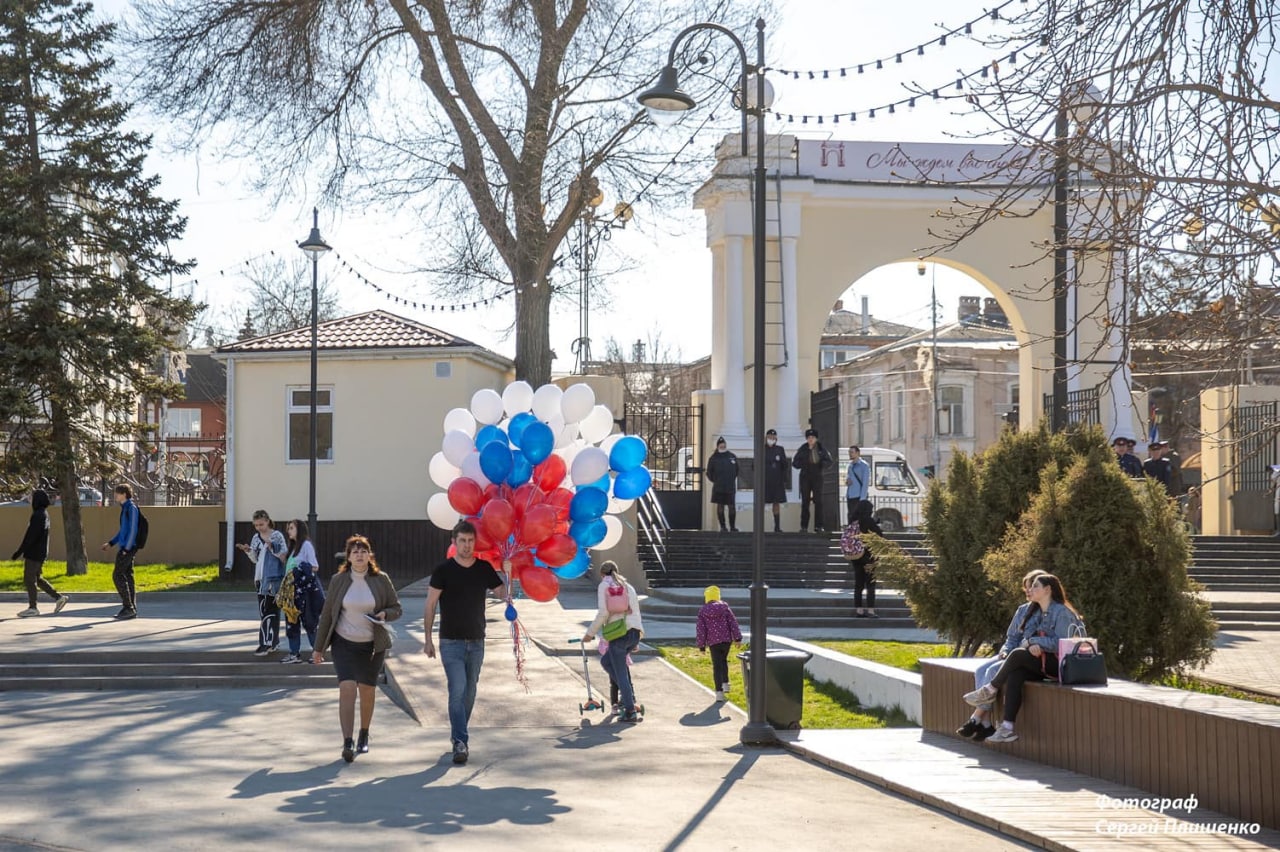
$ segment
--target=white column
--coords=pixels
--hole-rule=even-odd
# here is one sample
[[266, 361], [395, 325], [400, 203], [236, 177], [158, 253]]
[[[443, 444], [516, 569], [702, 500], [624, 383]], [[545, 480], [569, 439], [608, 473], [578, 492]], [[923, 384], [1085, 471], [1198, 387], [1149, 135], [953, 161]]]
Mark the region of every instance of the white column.
[[726, 292], [725, 263], [726, 249], [723, 242], [719, 246], [713, 247], [712, 292], [712, 329], [713, 333], [711, 371], [711, 389], [723, 390], [726, 384], [726, 331], [724, 321]]
[[235, 469], [236, 460], [235, 439], [235, 357], [228, 357], [226, 368], [225, 442], [224, 449], [224, 498], [226, 529], [226, 560], [224, 568], [229, 571], [234, 564], [235, 552]]
[[727, 436], [746, 438], [750, 434], [746, 419], [745, 388], [747, 377], [745, 370], [743, 288], [743, 255], [744, 239], [740, 236], [729, 236], [725, 238], [724, 312], [726, 365], [724, 388], [724, 420], [721, 431]]
[[1117, 263], [1114, 252], [1111, 258], [1111, 270], [1107, 301], [1110, 320], [1107, 330], [1103, 358], [1112, 365], [1108, 381], [1109, 389], [1107, 410], [1100, 412], [1102, 423], [1109, 437], [1127, 435], [1136, 439], [1142, 437], [1133, 433], [1136, 421], [1132, 397], [1132, 378], [1124, 340], [1128, 323], [1124, 274], [1122, 265]]
[[800, 433], [799, 349], [797, 312], [798, 308], [798, 286], [797, 239], [793, 237], [781, 237], [782, 307], [784, 314], [784, 333], [787, 351], [786, 363], [780, 370], [774, 427], [782, 434]]

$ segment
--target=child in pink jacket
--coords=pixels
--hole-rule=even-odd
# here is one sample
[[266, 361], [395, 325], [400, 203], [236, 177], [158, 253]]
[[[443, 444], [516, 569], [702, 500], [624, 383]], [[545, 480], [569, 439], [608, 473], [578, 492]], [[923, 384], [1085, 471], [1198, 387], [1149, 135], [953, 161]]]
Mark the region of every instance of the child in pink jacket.
[[719, 587], [712, 585], [704, 590], [704, 603], [699, 612], [696, 625], [696, 641], [699, 652], [710, 648], [713, 667], [713, 678], [716, 688], [716, 701], [724, 701], [730, 688], [728, 658], [731, 645], [742, 642], [742, 634], [737, 620], [731, 608], [720, 599], [721, 595]]

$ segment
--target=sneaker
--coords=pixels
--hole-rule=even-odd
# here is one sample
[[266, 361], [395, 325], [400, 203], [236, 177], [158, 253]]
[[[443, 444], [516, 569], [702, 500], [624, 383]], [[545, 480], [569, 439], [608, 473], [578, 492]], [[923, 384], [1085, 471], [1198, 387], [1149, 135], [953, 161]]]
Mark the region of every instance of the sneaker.
[[720, 534], [721, 533], [727, 533], [728, 531], [727, 527], [721, 525], [719, 529]]
[[39, 610], [35, 607], [30, 607], [18, 613], [17, 616], [21, 618], [34, 617], [39, 616]]
[[366, 730], [361, 730], [359, 733], [356, 746], [356, 751], [360, 754], [365, 754], [369, 753], [369, 732]]
[[854, 618], [866, 618], [868, 614], [864, 611], [858, 611], [854, 613]]
[[715, 700], [718, 702], [723, 702], [727, 699], [724, 690], [719, 690], [715, 692]]
[[730, 530], [731, 533], [737, 533], [740, 531], [735, 527], [731, 527]]
[[69, 596], [64, 594], [59, 596], [59, 597], [55, 603], [54, 614], [59, 614], [64, 608], [69, 601]]
[[1018, 740], [1018, 736], [1014, 729], [1002, 726], [989, 736], [984, 739], [991, 743], [1010, 743]]
[[611, 706], [611, 714], [617, 716], [621, 711], [621, 705], [617, 703], [613, 703]]
[[996, 727], [989, 725], [982, 725], [979, 729], [972, 737], [975, 742], [982, 742], [991, 737], [997, 731]]
[[825, 528], [819, 527], [815, 527], [815, 534], [821, 535], [825, 535], [829, 532]]
[[303, 662], [302, 658], [297, 654], [290, 653], [280, 660], [280, 664], [299, 664]]
[[976, 719], [970, 718], [965, 724], [956, 730], [956, 734], [961, 737], [967, 739], [972, 738], [985, 726]]
[[269, 652], [268, 646], [264, 645], [259, 645], [252, 654], [255, 656], [266, 656]]
[[866, 613], [866, 617], [872, 619], [878, 619], [881, 617], [873, 611], [869, 611]]
[[995, 698], [997, 694], [997, 689], [989, 684], [963, 695], [963, 700], [972, 706], [979, 707], [991, 703]]
[[633, 724], [640, 722], [641, 718], [635, 710], [629, 711], [630, 712], [625, 711], [619, 715], [618, 720], [620, 723]]
[[355, 746], [354, 741], [350, 738], [345, 738], [342, 751], [342, 759], [348, 763], [352, 763], [355, 758]]
[[469, 749], [467, 743], [460, 741], [456, 741], [453, 746], [452, 762], [457, 765], [462, 765], [467, 763], [469, 756]]
[[138, 616], [136, 610], [129, 608], [123, 608], [114, 616], [114, 620], [129, 620], [134, 619]]

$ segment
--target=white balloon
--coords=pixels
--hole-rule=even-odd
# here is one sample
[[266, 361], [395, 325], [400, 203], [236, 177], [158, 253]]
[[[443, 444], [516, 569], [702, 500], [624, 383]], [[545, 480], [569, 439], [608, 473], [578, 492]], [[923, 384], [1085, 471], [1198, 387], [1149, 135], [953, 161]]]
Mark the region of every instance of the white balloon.
[[443, 429], [446, 434], [451, 431], [461, 431], [474, 438], [476, 431], [476, 421], [471, 412], [463, 408], [454, 408], [447, 413], [443, 422]]
[[557, 434], [554, 446], [557, 449], [568, 447], [579, 435], [579, 425], [576, 423], [569, 423]]
[[619, 514], [628, 510], [635, 503], [634, 498], [626, 499], [621, 499], [611, 494], [607, 508], [607, 514]]
[[595, 394], [591, 387], [584, 383], [577, 383], [565, 390], [560, 403], [560, 409], [566, 422], [581, 421], [589, 415], [595, 405]]
[[539, 420], [545, 422], [560, 414], [560, 405], [563, 392], [557, 385], [547, 384], [539, 388], [534, 393], [531, 406], [534, 414]]
[[431, 496], [427, 505], [427, 512], [429, 520], [441, 529], [451, 530], [458, 522], [462, 516], [451, 506], [447, 493], [438, 493]]
[[449, 463], [460, 468], [468, 454], [473, 452], [475, 448], [473, 437], [460, 430], [452, 430], [445, 435], [442, 445], [443, 454]]
[[626, 437], [621, 433], [617, 433], [609, 435], [602, 440], [599, 445], [602, 450], [607, 454], [611, 453], [613, 447], [622, 437]]
[[431, 459], [429, 463], [429, 474], [432, 481], [441, 488], [447, 488], [450, 483], [460, 475], [460, 468], [449, 461], [443, 452], [437, 452]]
[[597, 447], [588, 446], [582, 449], [573, 460], [571, 467], [571, 479], [575, 486], [588, 485], [597, 481], [608, 472], [608, 456]]
[[472, 397], [470, 410], [478, 423], [486, 425], [495, 424], [502, 418], [503, 410], [503, 404], [502, 397], [494, 390], [490, 388], [485, 388], [475, 392]]
[[614, 426], [612, 413], [605, 405], [596, 405], [579, 423], [580, 436], [588, 443], [595, 444], [609, 435]]
[[480, 452], [472, 450], [465, 458], [460, 466], [462, 476], [472, 479], [481, 485], [482, 489], [492, 483], [484, 474], [480, 464]]
[[508, 416], [513, 416], [518, 413], [526, 412], [531, 409], [534, 395], [534, 391], [531, 385], [522, 380], [510, 383], [502, 393], [503, 408]]
[[606, 515], [603, 520], [606, 526], [606, 534], [602, 541], [597, 545], [591, 549], [596, 551], [609, 549], [618, 544], [622, 536], [623, 530], [623, 526], [621, 520], [612, 515]]

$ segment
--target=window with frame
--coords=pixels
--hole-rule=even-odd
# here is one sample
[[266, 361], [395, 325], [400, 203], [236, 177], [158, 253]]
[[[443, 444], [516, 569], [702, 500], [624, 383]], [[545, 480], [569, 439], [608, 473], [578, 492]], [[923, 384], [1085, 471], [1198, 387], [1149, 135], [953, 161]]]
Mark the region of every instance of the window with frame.
[[171, 437], [198, 436], [201, 432], [201, 411], [197, 408], [169, 408], [166, 413], [164, 425], [164, 436]]
[[[308, 462], [310, 458], [310, 387], [288, 387], [287, 392], [287, 445], [289, 462]], [[333, 387], [318, 387], [316, 395], [316, 457], [318, 461], [333, 461]]]
[[882, 404], [882, 394], [879, 390], [872, 393], [872, 405], [874, 413], [874, 442], [877, 446], [883, 443], [883, 418], [884, 412]]
[[906, 414], [905, 403], [905, 388], [898, 388], [893, 391], [894, 397], [893, 426], [893, 437], [896, 439], [904, 439]]
[[964, 387], [952, 385], [939, 388], [938, 397], [938, 431], [940, 435], [964, 435]]

